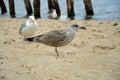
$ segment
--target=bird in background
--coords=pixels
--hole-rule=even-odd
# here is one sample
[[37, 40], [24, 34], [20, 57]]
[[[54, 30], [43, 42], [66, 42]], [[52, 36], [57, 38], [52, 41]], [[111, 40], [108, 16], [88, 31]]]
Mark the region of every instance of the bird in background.
[[76, 24], [72, 24], [74, 25], [71, 25], [65, 29], [57, 30], [53, 30], [44, 34], [29, 38], [26, 38], [26, 41], [35, 42], [42, 43], [49, 46], [55, 47], [55, 51], [59, 57], [59, 54], [57, 48], [57, 47], [61, 47], [66, 45], [70, 43], [70, 41], [71, 43], [74, 38], [77, 30], [80, 29], [87, 29], [83, 26], [80, 26]]
[[38, 26], [38, 23], [36, 21], [34, 16], [29, 16], [27, 20], [28, 21], [23, 22], [21, 25], [20, 29], [19, 30], [19, 34], [20, 34], [25, 37], [23, 38], [25, 39], [33, 35], [34, 35], [34, 34], [37, 30]]
[[57, 14], [55, 8], [54, 10], [53, 8], [52, 13], [51, 15], [53, 19], [56, 19], [57, 18]]

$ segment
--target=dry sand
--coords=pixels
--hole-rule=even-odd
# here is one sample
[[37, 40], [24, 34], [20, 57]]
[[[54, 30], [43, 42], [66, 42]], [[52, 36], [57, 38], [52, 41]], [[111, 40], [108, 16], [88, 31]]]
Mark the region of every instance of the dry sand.
[[88, 21], [72, 21], [64, 22], [56, 20], [42, 20], [38, 19], [37, 21], [39, 24], [39, 29], [35, 35], [41, 34], [55, 29], [61, 29], [65, 28], [69, 25], [75, 23], [86, 26], [87, 30], [79, 30], [76, 35], [75, 39], [69, 44], [63, 47], [58, 48], [59, 54], [60, 52], [60, 57], [57, 57], [53, 47], [51, 47], [38, 43], [32, 43], [23, 41], [23, 37], [17, 33], [19, 29], [21, 24], [25, 19], [5, 19], [0, 18], [0, 80], [120, 80], [120, 21], [94, 21], [96, 20]]

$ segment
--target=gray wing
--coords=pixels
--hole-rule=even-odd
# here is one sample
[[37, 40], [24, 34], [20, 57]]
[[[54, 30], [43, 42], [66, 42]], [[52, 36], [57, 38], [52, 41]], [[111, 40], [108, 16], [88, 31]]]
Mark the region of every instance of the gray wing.
[[44, 43], [47, 43], [45, 42], [50, 43], [56, 43], [61, 42], [65, 40], [67, 36], [67, 32], [64, 30], [54, 30], [45, 34], [43, 34], [42, 38], [41, 36], [39, 40]]
[[26, 21], [22, 23], [20, 29], [19, 28], [19, 33], [21, 33], [24, 27], [25, 28], [27, 26], [26, 23]]

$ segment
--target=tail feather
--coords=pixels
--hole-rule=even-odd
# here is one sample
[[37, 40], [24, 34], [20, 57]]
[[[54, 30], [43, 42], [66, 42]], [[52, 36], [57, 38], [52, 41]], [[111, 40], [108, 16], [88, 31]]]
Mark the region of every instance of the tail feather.
[[33, 42], [39, 40], [40, 37], [44, 35], [40, 35], [38, 36], [27, 38], [26, 37], [25, 41]]
[[33, 41], [35, 37], [30, 37], [32, 38], [26, 38], [25, 41], [33, 42]]

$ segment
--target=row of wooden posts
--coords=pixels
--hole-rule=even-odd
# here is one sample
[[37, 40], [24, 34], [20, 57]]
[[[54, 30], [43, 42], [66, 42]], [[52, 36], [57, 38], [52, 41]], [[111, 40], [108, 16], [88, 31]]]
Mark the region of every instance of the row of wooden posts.
[[[49, 12], [52, 12], [53, 9], [55, 9], [57, 14], [58, 14], [59, 17], [61, 13], [61, 11], [59, 5], [58, 0], [48, 0], [48, 6]], [[66, 0], [68, 18], [73, 18], [75, 16], [74, 9], [74, 0]], [[94, 13], [92, 6], [91, 0], [83, 0], [85, 7], [86, 15], [93, 15]], [[40, 12], [40, 0], [34, 0], [33, 5], [34, 9], [33, 7], [34, 11], [34, 15], [36, 18], [40, 18], [41, 17]], [[32, 7], [30, 1], [31, 0], [24, 0], [25, 8], [26, 8], [27, 16], [31, 15], [33, 12]], [[10, 15], [11, 17], [15, 17], [15, 7], [14, 0], [8, 0], [9, 2], [9, 7]], [[7, 12], [7, 10], [3, 0], [0, 0], [1, 13], [3, 14]]]

